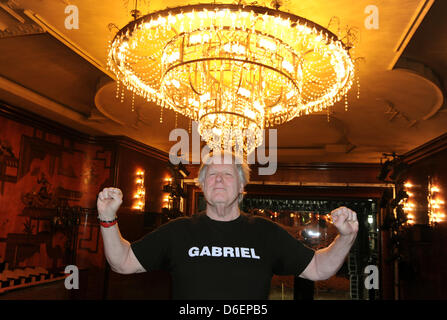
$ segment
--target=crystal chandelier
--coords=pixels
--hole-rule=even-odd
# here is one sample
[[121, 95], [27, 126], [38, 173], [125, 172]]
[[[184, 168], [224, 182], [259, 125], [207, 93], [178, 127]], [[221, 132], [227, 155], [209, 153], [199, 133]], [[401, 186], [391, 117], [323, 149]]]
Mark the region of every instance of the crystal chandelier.
[[349, 47], [330, 31], [310, 21], [292, 14], [265, 7], [230, 4], [199, 4], [172, 8], [148, 14], [131, 22], [119, 31], [109, 45], [108, 66], [122, 84], [134, 93], [158, 104], [163, 108], [169, 108], [199, 123], [199, 133], [211, 148], [232, 148], [249, 153], [262, 144], [263, 129], [281, 124], [301, 115], [322, 111], [341, 99], [351, 87], [354, 76], [354, 67], [349, 51]]

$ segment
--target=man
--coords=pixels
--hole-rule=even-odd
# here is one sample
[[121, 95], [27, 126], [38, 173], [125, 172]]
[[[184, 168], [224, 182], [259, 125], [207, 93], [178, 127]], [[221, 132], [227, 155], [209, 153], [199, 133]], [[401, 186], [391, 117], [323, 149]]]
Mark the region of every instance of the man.
[[344, 206], [331, 212], [334, 224], [340, 233], [329, 247], [315, 251], [294, 238], [277, 224], [260, 217], [250, 216], [240, 212], [239, 205], [249, 178], [249, 170], [247, 165], [232, 157], [230, 163], [224, 153], [207, 158], [200, 167], [198, 180], [207, 202], [206, 213], [176, 219], [161, 226], [138, 241], [131, 244], [121, 237], [116, 221], [116, 213], [122, 202], [122, 194], [119, 189], [107, 188], [100, 192], [97, 204], [102, 233], [106, 257], [113, 271], [124, 274], [136, 273], [161, 269], [169, 270], [172, 277], [174, 299], [268, 299], [272, 274], [297, 276], [314, 281], [327, 279], [336, 273], [342, 265], [356, 237], [358, 227], [357, 214]]

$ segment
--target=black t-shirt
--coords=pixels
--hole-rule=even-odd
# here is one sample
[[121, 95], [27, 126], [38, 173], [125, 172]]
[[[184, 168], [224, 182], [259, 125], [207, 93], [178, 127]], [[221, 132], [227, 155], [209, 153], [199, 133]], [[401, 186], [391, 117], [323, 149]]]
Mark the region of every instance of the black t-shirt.
[[184, 217], [176, 219], [161, 226], [141, 239], [131, 244], [131, 248], [141, 264], [147, 271], [154, 270], [168, 270], [172, 275], [173, 299], [267, 299], [269, 294], [272, 275], [300, 275], [310, 262], [314, 255], [314, 250], [308, 247], [293, 237], [279, 225], [269, 220], [259, 217], [242, 214], [235, 220], [227, 222], [217, 221], [210, 218], [205, 214], [198, 214], [191, 217]]

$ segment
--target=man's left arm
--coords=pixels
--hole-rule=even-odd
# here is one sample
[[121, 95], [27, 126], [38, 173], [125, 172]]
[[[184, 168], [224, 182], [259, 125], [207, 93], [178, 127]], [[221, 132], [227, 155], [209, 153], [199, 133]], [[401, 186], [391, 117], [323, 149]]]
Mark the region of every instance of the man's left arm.
[[345, 207], [340, 207], [331, 212], [333, 223], [338, 230], [339, 233], [333, 242], [327, 247], [316, 251], [311, 261], [304, 271], [300, 275], [300, 277], [314, 281], [325, 280], [336, 274], [343, 264], [356, 238], [359, 226], [356, 214], [355, 212]]

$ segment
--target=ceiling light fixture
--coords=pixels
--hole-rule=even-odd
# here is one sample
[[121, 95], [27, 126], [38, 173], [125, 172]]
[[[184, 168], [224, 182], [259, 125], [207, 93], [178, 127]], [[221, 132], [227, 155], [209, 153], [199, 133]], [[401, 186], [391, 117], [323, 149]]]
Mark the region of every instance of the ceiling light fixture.
[[296, 15], [265, 7], [215, 3], [191, 5], [167, 9], [136, 18], [117, 33], [109, 47], [108, 66], [122, 84], [134, 93], [165, 108], [169, 108], [199, 123], [199, 133], [211, 148], [231, 148], [235, 151], [242, 150], [249, 153], [263, 142], [263, 129], [284, 123], [302, 115], [325, 110], [346, 95], [354, 79], [354, 66], [350, 53], [350, 44], [345, 44], [334, 34], [322, 26]]

